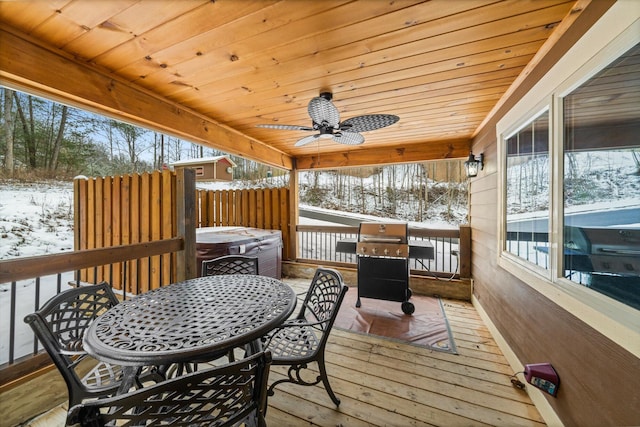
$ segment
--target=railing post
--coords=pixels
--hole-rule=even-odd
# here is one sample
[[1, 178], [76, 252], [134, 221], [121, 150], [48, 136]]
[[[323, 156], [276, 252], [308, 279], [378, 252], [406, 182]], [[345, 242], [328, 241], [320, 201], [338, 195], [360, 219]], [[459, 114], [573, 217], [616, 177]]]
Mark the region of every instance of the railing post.
[[289, 177], [289, 204], [288, 208], [289, 210], [289, 231], [288, 254], [285, 254], [285, 259], [294, 260], [298, 258], [297, 231], [297, 226], [299, 210], [299, 189], [298, 170], [295, 166], [295, 161], [294, 166], [290, 172]]
[[196, 221], [195, 198], [196, 194], [195, 185], [195, 170], [186, 168], [181, 168], [176, 171], [176, 215], [178, 236], [182, 236], [184, 240], [184, 249], [177, 253], [177, 264], [176, 266], [177, 280], [181, 281], [192, 278], [197, 276], [196, 265]]
[[[87, 247], [87, 220], [87, 200], [88, 178], [85, 176], [76, 176], [73, 181], [74, 191], [74, 250], [78, 251]], [[77, 272], [74, 278], [76, 280], [81, 280], [83, 272]]]
[[459, 246], [460, 278], [471, 278], [471, 227], [468, 225], [461, 225], [459, 228]]

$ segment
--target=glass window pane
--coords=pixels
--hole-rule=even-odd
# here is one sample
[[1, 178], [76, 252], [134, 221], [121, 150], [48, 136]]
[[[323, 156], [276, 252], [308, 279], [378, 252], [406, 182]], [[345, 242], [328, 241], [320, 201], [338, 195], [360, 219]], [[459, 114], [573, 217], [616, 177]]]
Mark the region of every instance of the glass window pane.
[[631, 50], [564, 98], [564, 273], [567, 278], [636, 308], [640, 309], [640, 48], [638, 44]]
[[506, 235], [505, 250], [515, 255], [546, 269], [549, 269], [549, 243], [548, 226], [550, 193], [549, 186], [550, 182], [549, 171], [549, 113], [545, 111], [506, 141]]

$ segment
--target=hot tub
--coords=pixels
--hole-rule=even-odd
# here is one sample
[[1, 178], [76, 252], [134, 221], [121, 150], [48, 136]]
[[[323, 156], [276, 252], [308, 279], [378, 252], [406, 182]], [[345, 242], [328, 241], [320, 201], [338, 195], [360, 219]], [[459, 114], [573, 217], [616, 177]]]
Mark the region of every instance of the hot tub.
[[258, 264], [259, 274], [279, 279], [281, 278], [282, 245], [282, 236], [280, 230], [268, 230], [253, 228], [228, 226], [230, 227], [208, 227], [196, 229], [197, 272], [201, 274], [202, 261], [211, 259], [226, 255], [242, 255], [258, 257]]

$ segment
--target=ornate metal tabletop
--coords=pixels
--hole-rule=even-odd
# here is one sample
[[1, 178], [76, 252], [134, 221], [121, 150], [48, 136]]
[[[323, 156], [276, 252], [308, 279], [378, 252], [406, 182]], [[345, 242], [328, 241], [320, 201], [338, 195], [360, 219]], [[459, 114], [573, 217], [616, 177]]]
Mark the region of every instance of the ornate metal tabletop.
[[84, 337], [84, 344], [88, 353], [95, 358], [107, 362], [128, 366], [157, 365], [206, 359], [210, 355], [216, 355], [259, 338], [288, 318], [295, 308], [296, 296], [292, 288], [278, 280], [265, 276], [243, 275], [224, 275], [201, 277], [174, 284], [145, 293], [116, 305], [93, 322]]

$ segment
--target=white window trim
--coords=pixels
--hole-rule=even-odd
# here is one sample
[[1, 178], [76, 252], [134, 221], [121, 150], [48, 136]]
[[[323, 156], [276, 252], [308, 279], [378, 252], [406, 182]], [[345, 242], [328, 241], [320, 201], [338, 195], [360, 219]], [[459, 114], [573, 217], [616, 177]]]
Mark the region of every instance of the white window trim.
[[525, 283], [636, 356], [640, 358], [640, 316], [635, 309], [563, 278], [558, 268], [562, 260], [562, 232], [556, 231], [563, 222], [563, 179], [552, 179], [550, 190], [550, 244], [553, 256], [550, 271], [535, 266], [502, 250], [506, 234], [504, 224], [505, 217], [504, 208], [506, 202], [504, 137], [517, 129], [516, 123], [523, 125], [542, 105], [550, 105], [550, 151], [552, 177], [563, 177], [562, 116], [559, 108], [563, 96], [569, 93], [634, 45], [640, 40], [640, 1], [618, 1], [605, 14], [499, 122], [496, 127], [498, 146], [498, 249], [498, 265], [520, 279]]

